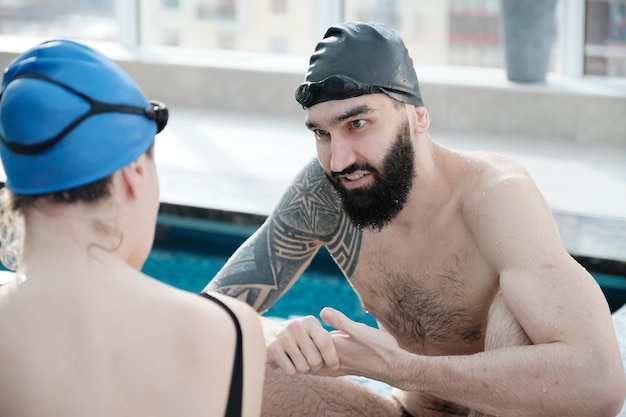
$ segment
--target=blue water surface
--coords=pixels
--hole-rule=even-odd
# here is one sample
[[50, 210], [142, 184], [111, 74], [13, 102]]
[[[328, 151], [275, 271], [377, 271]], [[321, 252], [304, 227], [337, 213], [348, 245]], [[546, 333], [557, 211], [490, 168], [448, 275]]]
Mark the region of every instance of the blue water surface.
[[[359, 299], [348, 282], [339, 272], [318, 272], [313, 269], [305, 272], [286, 294], [271, 308], [265, 314], [266, 316], [286, 318], [297, 316], [313, 315], [319, 318], [319, 313], [322, 308], [327, 306], [335, 308], [341, 311], [353, 320], [365, 323], [371, 326], [376, 326], [375, 320], [362, 309]], [[228, 257], [203, 253], [196, 253], [155, 247], [152, 251], [142, 270], [145, 273], [173, 286], [193, 292], [200, 292], [223, 265]]]

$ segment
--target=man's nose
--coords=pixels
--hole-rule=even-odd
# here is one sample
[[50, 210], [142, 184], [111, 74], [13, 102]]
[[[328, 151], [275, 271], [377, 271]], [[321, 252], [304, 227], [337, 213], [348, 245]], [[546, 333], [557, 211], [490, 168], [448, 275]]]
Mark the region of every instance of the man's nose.
[[341, 136], [334, 136], [331, 141], [331, 153], [330, 168], [332, 172], [341, 172], [356, 162], [356, 154], [354, 149], [355, 143], [353, 141]]

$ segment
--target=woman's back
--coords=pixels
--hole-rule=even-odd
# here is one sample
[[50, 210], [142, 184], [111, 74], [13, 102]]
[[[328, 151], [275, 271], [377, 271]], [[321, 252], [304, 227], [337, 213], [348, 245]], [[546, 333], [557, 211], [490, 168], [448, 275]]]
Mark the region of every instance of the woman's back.
[[[43, 415], [84, 416], [223, 416], [230, 390], [236, 342], [235, 324], [226, 311], [216, 303], [196, 295], [176, 290], [123, 266], [118, 270], [110, 271], [103, 265], [100, 269], [81, 276], [80, 271], [72, 271], [63, 276], [32, 276], [23, 281], [19, 278], [0, 289], [0, 334], [4, 335], [0, 349], [0, 416], [39, 416]], [[256, 313], [237, 303], [233, 309], [243, 329], [244, 338], [243, 408], [260, 409], [260, 397], [250, 387], [262, 384], [264, 358], [255, 347], [251, 349], [246, 346], [246, 336], [257, 341], [262, 337], [256, 325]], [[232, 300], [223, 299], [232, 306]], [[244, 416], [257, 414], [244, 412]]]

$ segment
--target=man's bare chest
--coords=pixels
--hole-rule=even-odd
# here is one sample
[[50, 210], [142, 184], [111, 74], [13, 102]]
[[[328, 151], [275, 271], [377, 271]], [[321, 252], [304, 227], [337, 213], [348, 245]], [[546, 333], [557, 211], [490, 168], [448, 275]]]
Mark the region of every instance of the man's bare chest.
[[482, 343], [484, 335], [484, 326], [489, 305], [497, 291], [497, 278], [491, 271], [469, 236], [433, 233], [405, 239], [396, 235], [364, 235], [356, 267], [350, 281], [360, 298], [364, 308], [375, 317], [381, 326], [396, 337], [399, 343], [407, 349], [422, 353], [439, 354], [443, 352], [468, 353], [477, 349]]

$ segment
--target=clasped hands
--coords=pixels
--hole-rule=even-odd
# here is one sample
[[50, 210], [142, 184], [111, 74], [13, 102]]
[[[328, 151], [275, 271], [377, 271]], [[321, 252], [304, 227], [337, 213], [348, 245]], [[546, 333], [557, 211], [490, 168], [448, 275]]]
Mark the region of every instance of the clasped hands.
[[273, 368], [281, 368], [287, 375], [310, 374], [329, 376], [358, 375], [386, 382], [391, 382], [396, 355], [402, 350], [395, 339], [387, 332], [353, 321], [337, 310], [327, 307], [320, 312], [321, 319], [335, 330], [327, 331], [313, 315], [290, 320], [273, 325], [271, 329], [265, 329], [268, 361]]

